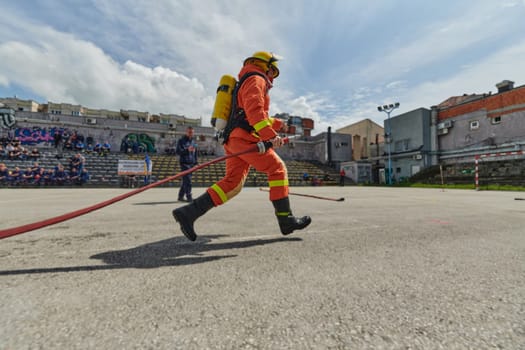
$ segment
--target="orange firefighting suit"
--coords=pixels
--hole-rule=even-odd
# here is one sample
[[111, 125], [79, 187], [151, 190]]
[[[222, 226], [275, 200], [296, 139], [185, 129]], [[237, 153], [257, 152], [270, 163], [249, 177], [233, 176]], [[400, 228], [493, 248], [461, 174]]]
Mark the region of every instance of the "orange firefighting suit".
[[[283, 122], [279, 119], [270, 118], [268, 114], [270, 101], [268, 92], [272, 85], [271, 80], [258, 75], [252, 75], [245, 80], [238, 92], [237, 99], [237, 105], [244, 110], [247, 121], [255, 131], [251, 133], [239, 127], [235, 128], [231, 133], [224, 147], [226, 154], [233, 154], [244, 150], [261, 141], [268, 141], [279, 135], [275, 132], [282, 128]], [[223, 204], [241, 191], [251, 166], [260, 172], [267, 173], [270, 191], [270, 201], [278, 200], [288, 196], [288, 183], [287, 170], [285, 164], [272, 148], [262, 154], [255, 152], [246, 154], [226, 160], [226, 176], [206, 190], [211, 197], [215, 206]], [[264, 71], [256, 65], [246, 64], [239, 73], [239, 78], [250, 72], [261, 72], [264, 76]]]

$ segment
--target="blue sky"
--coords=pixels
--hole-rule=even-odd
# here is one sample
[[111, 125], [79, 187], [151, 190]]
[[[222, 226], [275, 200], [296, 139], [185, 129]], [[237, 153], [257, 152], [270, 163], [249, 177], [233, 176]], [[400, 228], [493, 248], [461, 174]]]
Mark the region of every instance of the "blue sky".
[[244, 59], [257, 50], [273, 51], [284, 58], [279, 63], [281, 73], [271, 92], [271, 114], [284, 112], [314, 119], [317, 133], [324, 131], [330, 126], [335, 129], [369, 118], [381, 125], [387, 115], [377, 111], [376, 106], [399, 101], [401, 105], [392, 115], [438, 104], [451, 96], [474, 93], [497, 92], [495, 84], [506, 79], [514, 81], [516, 86], [525, 85], [525, 0], [444, 1], [439, 2], [378, 0], [364, 2], [355, 0], [275, 0], [260, 1], [164, 0], [148, 1], [122, 0], [64, 1], [42, 0], [0, 0], [0, 96], [34, 100], [41, 103], [62, 102], [112, 110], [131, 109], [156, 113], [172, 113], [201, 118], [208, 126], [219, 78], [224, 74], [237, 74]]

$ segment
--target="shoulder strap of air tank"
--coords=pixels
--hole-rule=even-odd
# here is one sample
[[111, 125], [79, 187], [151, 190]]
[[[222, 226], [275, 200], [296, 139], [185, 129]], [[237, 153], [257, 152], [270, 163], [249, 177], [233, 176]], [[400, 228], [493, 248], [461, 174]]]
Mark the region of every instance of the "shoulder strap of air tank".
[[[232, 106], [228, 120], [225, 128], [223, 132], [223, 143], [226, 143], [232, 130], [239, 125], [239, 121], [237, 117], [238, 112], [237, 103], [237, 98], [238, 92], [241, 86], [246, 79], [252, 76], [257, 75], [262, 77], [267, 80], [266, 76], [259, 72], [249, 72], [244, 74], [236, 84], [232, 93]], [[244, 115], [244, 111], [242, 114]]]
[[267, 79], [265, 75], [263, 73], [257, 72], [253, 71], [255, 72], [249, 72], [243, 75], [240, 79], [236, 87], [237, 89], [238, 90], [244, 81], [248, 78], [252, 76], [257, 75], [263, 77], [267, 82]]

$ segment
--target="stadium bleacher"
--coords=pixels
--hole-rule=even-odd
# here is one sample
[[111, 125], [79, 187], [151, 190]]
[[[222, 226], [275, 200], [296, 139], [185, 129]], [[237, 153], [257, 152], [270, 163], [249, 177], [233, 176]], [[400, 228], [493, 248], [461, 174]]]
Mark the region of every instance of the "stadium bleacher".
[[[102, 157], [94, 153], [82, 153], [86, 160], [85, 167], [90, 172], [90, 180], [84, 187], [118, 187], [143, 186], [143, 181], [137, 177], [132, 183], [123, 177], [119, 177], [117, 173], [119, 159], [144, 159], [145, 154], [130, 154], [114, 152]], [[321, 180], [323, 185], [338, 185], [338, 174], [334, 169], [307, 161], [285, 160], [287, 167], [290, 186], [303, 186], [311, 184], [302, 180], [303, 173], [307, 172], [311, 177], [315, 177]], [[177, 156], [166, 154], [154, 154], [150, 155], [153, 165], [151, 181], [158, 181], [174, 175], [181, 171]], [[40, 166], [49, 169], [61, 164], [68, 168], [70, 157], [78, 152], [66, 150], [59, 152], [54, 147], [39, 147], [41, 156], [38, 160]], [[193, 173], [193, 185], [199, 187], [208, 187], [223, 177], [225, 172], [225, 162], [218, 162]], [[244, 186], [267, 186], [266, 175], [251, 168]], [[32, 166], [34, 160], [11, 160], [3, 158], [0, 162], [5, 163], [8, 168], [12, 169], [17, 166], [22, 169]], [[179, 187], [181, 179], [175, 179], [159, 186], [166, 187]], [[215, 156], [203, 155], [199, 160], [201, 164], [217, 158]], [[61, 152], [61, 158], [56, 157]]]
[[[334, 169], [322, 166], [313, 162], [291, 160], [285, 162], [287, 167], [290, 186], [300, 186], [309, 185], [312, 183], [303, 181], [303, 173], [307, 172], [311, 178], [315, 177], [321, 180], [322, 185], [337, 185], [339, 179], [338, 174]], [[154, 180], [161, 180], [174, 175], [181, 171], [178, 161], [178, 157], [173, 155], [152, 155], [150, 157], [153, 163], [152, 176]], [[194, 172], [192, 180], [194, 186], [200, 186], [204, 187], [209, 186], [221, 179], [225, 173], [225, 162], [219, 162]], [[267, 182], [266, 175], [251, 168], [246, 181], [245, 186], [267, 186]], [[200, 156], [199, 161], [201, 164], [215, 159], [215, 156]], [[176, 179], [161, 186], [180, 186], [180, 179]], [[128, 155], [128, 159], [144, 159], [144, 155]], [[329, 179], [326, 180], [327, 175]]]

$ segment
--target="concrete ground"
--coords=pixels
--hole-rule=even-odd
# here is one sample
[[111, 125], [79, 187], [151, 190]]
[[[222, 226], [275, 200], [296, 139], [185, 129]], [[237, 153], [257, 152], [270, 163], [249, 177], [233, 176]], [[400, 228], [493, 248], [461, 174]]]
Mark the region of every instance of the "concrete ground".
[[[195, 243], [185, 239], [170, 213], [176, 206], [176, 189], [152, 189], [86, 215], [45, 228], [0, 240], [0, 349], [525, 349], [525, 201], [515, 199], [525, 195], [517, 192], [479, 192], [463, 190], [345, 187], [292, 187], [292, 192], [346, 199], [340, 202], [290, 196], [296, 215], [310, 214], [314, 222], [306, 229], [286, 237], [280, 236], [267, 193], [249, 187], [228, 204], [212, 210], [195, 224], [199, 237]], [[0, 230], [57, 216], [104, 201], [127, 191], [122, 189], [0, 189]], [[205, 188], [196, 188], [193, 194], [200, 195]]]

